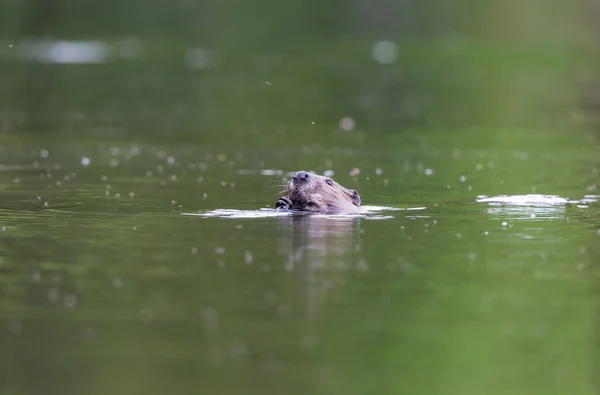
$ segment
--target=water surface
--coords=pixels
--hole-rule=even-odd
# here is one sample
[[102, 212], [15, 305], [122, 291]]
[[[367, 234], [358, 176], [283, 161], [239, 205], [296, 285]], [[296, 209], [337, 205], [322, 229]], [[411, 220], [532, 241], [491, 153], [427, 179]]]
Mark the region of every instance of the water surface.
[[[17, 0], [0, 4], [0, 394], [227, 394], [260, 395], [443, 394], [590, 395], [598, 392], [600, 209], [597, 24], [584, 3], [532, 0], [524, 7], [514, 2], [382, 2], [280, 2], [272, 0], [213, 2], [124, 1], [117, 4], [79, 0], [24, 2]], [[284, 178], [298, 169], [326, 174], [359, 193], [366, 211], [356, 216], [293, 215], [273, 212]]]
[[[462, 393], [563, 393], [568, 390], [589, 391], [595, 356], [597, 301], [594, 283], [600, 236], [593, 150], [575, 143], [560, 155], [581, 172], [576, 177], [563, 173], [555, 155], [545, 150], [530, 150], [529, 158], [516, 160], [514, 151], [445, 147], [419, 152], [409, 145], [394, 153], [375, 142], [364, 145], [374, 166], [361, 166], [359, 176], [349, 172], [360, 159], [340, 151], [288, 149], [284, 158], [275, 150], [259, 159], [251, 152], [238, 149], [211, 152], [201, 145], [145, 144], [121, 139], [100, 144], [73, 141], [65, 144], [20, 137], [4, 146], [2, 177], [2, 278], [3, 372], [10, 373], [9, 388], [56, 393], [159, 392], [194, 392], [196, 387], [226, 393], [424, 393], [444, 393], [446, 388], [461, 388]], [[357, 216], [283, 215], [272, 210], [279, 194], [267, 191], [300, 162], [334, 172], [337, 182], [358, 190], [370, 214]]]

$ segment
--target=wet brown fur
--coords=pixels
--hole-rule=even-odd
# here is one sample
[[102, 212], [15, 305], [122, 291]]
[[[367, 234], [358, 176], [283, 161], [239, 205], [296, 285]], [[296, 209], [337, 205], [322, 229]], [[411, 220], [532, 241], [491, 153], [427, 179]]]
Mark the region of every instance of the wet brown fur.
[[301, 172], [297, 172], [307, 174], [306, 178], [303, 177], [299, 179], [295, 177], [288, 182], [285, 196], [291, 201], [292, 205], [288, 209], [300, 211], [328, 213], [356, 213], [360, 211], [360, 198], [357, 192], [354, 190], [347, 189], [337, 183], [330, 178], [311, 173]]

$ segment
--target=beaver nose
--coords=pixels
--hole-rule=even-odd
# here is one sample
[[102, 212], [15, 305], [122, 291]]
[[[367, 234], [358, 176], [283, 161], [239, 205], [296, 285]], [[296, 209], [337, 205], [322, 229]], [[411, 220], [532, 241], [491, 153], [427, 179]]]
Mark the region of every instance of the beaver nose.
[[310, 174], [305, 171], [299, 171], [295, 173], [294, 173], [293, 177], [294, 181], [301, 182], [305, 181], [308, 179], [309, 175]]

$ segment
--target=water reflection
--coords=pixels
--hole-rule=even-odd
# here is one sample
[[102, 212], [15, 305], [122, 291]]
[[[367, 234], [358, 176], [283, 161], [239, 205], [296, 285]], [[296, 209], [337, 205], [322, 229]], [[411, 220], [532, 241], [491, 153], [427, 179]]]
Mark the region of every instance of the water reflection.
[[360, 218], [339, 217], [335, 218], [309, 215], [293, 215], [279, 218], [279, 225], [282, 235], [279, 239], [279, 253], [286, 256], [285, 267], [290, 271], [296, 273], [304, 279], [306, 303], [306, 319], [313, 319], [330, 294], [341, 288], [346, 281], [346, 273], [360, 266], [359, 254], [360, 248]]

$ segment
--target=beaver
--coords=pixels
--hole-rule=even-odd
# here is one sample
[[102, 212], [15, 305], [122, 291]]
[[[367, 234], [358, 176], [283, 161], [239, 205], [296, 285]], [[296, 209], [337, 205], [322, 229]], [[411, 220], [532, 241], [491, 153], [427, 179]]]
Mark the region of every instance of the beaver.
[[276, 210], [283, 211], [299, 211], [317, 213], [356, 213], [360, 211], [361, 198], [356, 190], [346, 189], [328, 177], [322, 176], [304, 171], [297, 171], [287, 184], [286, 195], [278, 200], [276, 204]]

